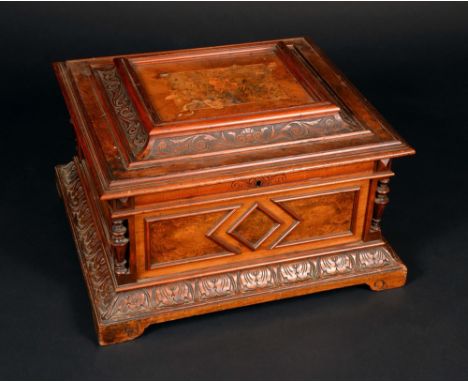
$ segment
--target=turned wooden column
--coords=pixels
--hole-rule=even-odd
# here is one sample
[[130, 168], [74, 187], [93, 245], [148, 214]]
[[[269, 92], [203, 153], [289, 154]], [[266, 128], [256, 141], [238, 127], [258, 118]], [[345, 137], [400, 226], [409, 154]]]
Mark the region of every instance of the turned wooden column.
[[123, 220], [119, 219], [113, 221], [111, 230], [112, 234], [112, 244], [114, 248], [114, 270], [117, 275], [120, 275], [128, 273], [127, 261], [127, 257], [128, 245], [129, 240], [126, 236], [127, 229], [123, 223]]
[[371, 222], [371, 230], [376, 232], [381, 231], [381, 222], [384, 210], [389, 201], [388, 193], [390, 192], [389, 181], [390, 183], [390, 178], [385, 178], [378, 181], [375, 197], [373, 215]]

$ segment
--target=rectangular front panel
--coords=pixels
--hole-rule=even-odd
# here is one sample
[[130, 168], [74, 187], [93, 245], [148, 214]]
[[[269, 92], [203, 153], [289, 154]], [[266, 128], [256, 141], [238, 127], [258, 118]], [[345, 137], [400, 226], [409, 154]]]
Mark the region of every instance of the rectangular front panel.
[[219, 225], [232, 210], [215, 209], [213, 210], [204, 210], [192, 211], [179, 214], [163, 216], [146, 219], [146, 235], [147, 241], [146, 248], [149, 253], [149, 262], [152, 267], [173, 263], [230, 254], [229, 250], [212, 239], [209, 234], [218, 225]]
[[274, 199], [276, 202], [296, 220], [297, 224], [291, 232], [287, 234], [279, 245], [284, 246], [308, 242], [331, 236], [349, 233], [352, 231], [353, 215], [357, 198], [357, 190], [352, 190], [320, 195], [305, 195]]
[[361, 238], [368, 190], [368, 181], [358, 181], [338, 186], [305, 187], [263, 192], [243, 197], [216, 199], [201, 204], [191, 203], [179, 208], [161, 208], [135, 217], [136, 242], [143, 243], [137, 246], [137, 268], [140, 277], [164, 275], [196, 269], [240, 265], [250, 261], [277, 256], [283, 256], [287, 253], [356, 241]]

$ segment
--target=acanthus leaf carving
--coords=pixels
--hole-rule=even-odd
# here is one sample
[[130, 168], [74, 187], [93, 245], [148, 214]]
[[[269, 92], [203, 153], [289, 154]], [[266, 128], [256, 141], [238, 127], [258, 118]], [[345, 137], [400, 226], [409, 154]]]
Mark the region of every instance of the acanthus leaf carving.
[[193, 288], [191, 284], [187, 282], [178, 282], [164, 285], [154, 288], [153, 293], [153, 301], [156, 307], [172, 306], [177, 305], [185, 304], [189, 303], [194, 302], [194, 295]]
[[239, 273], [238, 278], [240, 291], [244, 292], [272, 287], [276, 284], [276, 279], [275, 274], [272, 268], [268, 267], [263, 267], [261, 268], [256, 268], [247, 270]]
[[198, 279], [195, 284], [196, 284], [198, 295], [197, 297], [201, 300], [206, 300], [212, 298], [233, 295], [236, 291], [236, 286], [235, 281], [232, 275], [226, 274], [216, 275], [212, 277], [206, 277]]
[[300, 282], [305, 280], [312, 279], [316, 277], [314, 263], [308, 260], [304, 260], [306, 261], [302, 261], [280, 265], [279, 270], [279, 274], [283, 283], [293, 283]]
[[72, 227], [75, 232], [75, 239], [89, 288], [95, 297], [97, 313], [103, 318], [109, 315], [108, 311], [115, 301], [117, 297], [113, 285], [111, 275], [102, 244], [99, 239], [95, 225], [77, 170], [75, 162], [72, 162], [59, 168], [62, 185], [62, 196], [67, 202], [70, 219], [73, 222]]
[[373, 268], [381, 266], [388, 264], [390, 260], [387, 255], [383, 250], [378, 249], [371, 251], [363, 252], [359, 254], [359, 259], [361, 268]]
[[146, 290], [141, 291], [118, 294], [112, 309], [108, 311], [106, 317], [110, 318], [127, 317], [130, 312], [134, 313], [137, 312], [145, 312], [150, 310], [150, 298]]
[[340, 255], [335, 255], [323, 257], [320, 261], [320, 266], [322, 274], [325, 276], [335, 275], [340, 274], [347, 273], [352, 271], [354, 266], [354, 260], [352, 255], [346, 255], [338, 254]]

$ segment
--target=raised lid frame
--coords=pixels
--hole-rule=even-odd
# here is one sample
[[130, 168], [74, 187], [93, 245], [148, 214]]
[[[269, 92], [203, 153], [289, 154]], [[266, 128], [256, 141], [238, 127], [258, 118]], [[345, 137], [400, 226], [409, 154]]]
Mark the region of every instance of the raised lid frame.
[[[53, 65], [73, 122], [79, 145], [93, 172], [100, 197], [106, 199], [150, 193], [157, 188], [190, 187], [200, 184], [217, 183], [231, 178], [234, 171], [238, 176], [249, 177], [252, 172], [266, 174], [299, 168], [317, 168], [415, 154], [413, 150], [350, 82], [345, 76], [309, 38], [295, 37], [285, 39], [173, 51], [118, 55], [79, 59], [57, 62]], [[284, 44], [296, 61], [301, 62], [300, 68], [316, 79], [320, 84], [319, 88], [329, 95], [332, 103], [340, 108], [339, 112], [323, 118], [319, 116], [309, 119], [334, 119], [340, 129], [345, 126], [347, 132], [323, 130], [315, 137], [287, 142], [277, 142], [273, 144], [218, 152], [208, 158], [206, 153], [159, 159], [148, 159], [144, 154], [148, 154], [156, 136], [149, 136], [136, 110], [131, 120], [125, 121], [139, 146], [132, 150], [128, 137], [122, 129], [117, 111], [103, 86], [99, 73], [105, 72], [110, 75], [109, 84], [113, 89], [116, 101], [120, 102], [123, 96], [119, 90], [127, 91], [114, 64], [116, 59], [141, 59], [178, 53], [181, 58], [220, 50], [241, 50], [259, 46]], [[253, 136], [260, 127], [261, 121], [254, 130], [250, 123], [225, 131], [219, 130], [214, 133], [225, 135], [235, 129], [239, 138]], [[179, 141], [197, 135], [188, 131], [180, 133]], [[277, 128], [282, 128], [281, 124], [269, 124], [266, 128], [273, 132]], [[128, 95], [129, 103], [121, 106], [120, 112], [133, 105]], [[173, 138], [160, 135], [159, 137], [168, 140]], [[115, 89], [116, 80], [120, 83], [119, 88]], [[140, 124], [138, 130], [134, 129], [135, 124]]]
[[[217, 128], [226, 128], [239, 125], [282, 122], [288, 120], [299, 120], [314, 116], [331, 114], [339, 112], [340, 108], [330, 100], [322, 86], [317, 80], [294, 56], [282, 41], [259, 44], [251, 46], [223, 47], [189, 53], [176, 51], [138, 57], [119, 57], [114, 59], [114, 63], [147, 131], [151, 135], [170, 135], [186, 131], [193, 131]], [[233, 82], [229, 74], [220, 80], [207, 74], [203, 79], [203, 73], [227, 70], [241, 63], [240, 67], [254, 65], [270, 57], [270, 63], [279, 65], [278, 71], [284, 72], [288, 77], [285, 81], [296, 93], [303, 92], [302, 101], [292, 102], [293, 94], [284, 94], [283, 103], [277, 102], [270, 95], [266, 107], [260, 102], [256, 102], [257, 108], [252, 108], [247, 102], [212, 108], [209, 112], [193, 118], [163, 118], [162, 110], [170, 101], [166, 102], [160, 97], [154, 96], [154, 87], [149, 82], [154, 79], [143, 73], [149, 67], [156, 72], [161, 72], [161, 68], [169, 69], [168, 76], [179, 73], [198, 74], [198, 81], [204, 81]], [[255, 95], [259, 97], [268, 97], [268, 92], [257, 91]], [[256, 90], [263, 85], [259, 83], [247, 84]], [[214, 90], [207, 95], [217, 97], [222, 90], [218, 91]], [[235, 108], [234, 112], [224, 111]], [[271, 78], [277, 82], [279, 78]], [[186, 68], [185, 72], [179, 69]]]

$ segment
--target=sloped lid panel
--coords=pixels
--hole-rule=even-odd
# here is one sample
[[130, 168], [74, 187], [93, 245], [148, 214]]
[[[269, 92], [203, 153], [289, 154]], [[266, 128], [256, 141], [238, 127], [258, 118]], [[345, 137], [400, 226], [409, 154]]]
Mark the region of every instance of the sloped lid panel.
[[302, 38], [208, 48], [73, 60], [54, 65], [76, 129], [77, 135], [105, 190], [148, 184], [155, 184], [186, 176], [202, 176], [261, 166], [309, 161], [337, 160], [343, 163], [355, 155], [375, 155], [381, 153], [387, 157], [407, 154], [413, 152], [357, 91], [312, 43]]
[[117, 120], [117, 127], [126, 143], [130, 160], [134, 167], [172, 158], [197, 155], [205, 156], [306, 142], [312, 140], [370, 133], [365, 128], [357, 123], [333, 101], [331, 96], [314, 75], [298, 60], [287, 46], [280, 42], [240, 48], [217, 48], [189, 55], [176, 52], [131, 58], [121, 57], [113, 59], [111, 66], [93, 68]]

